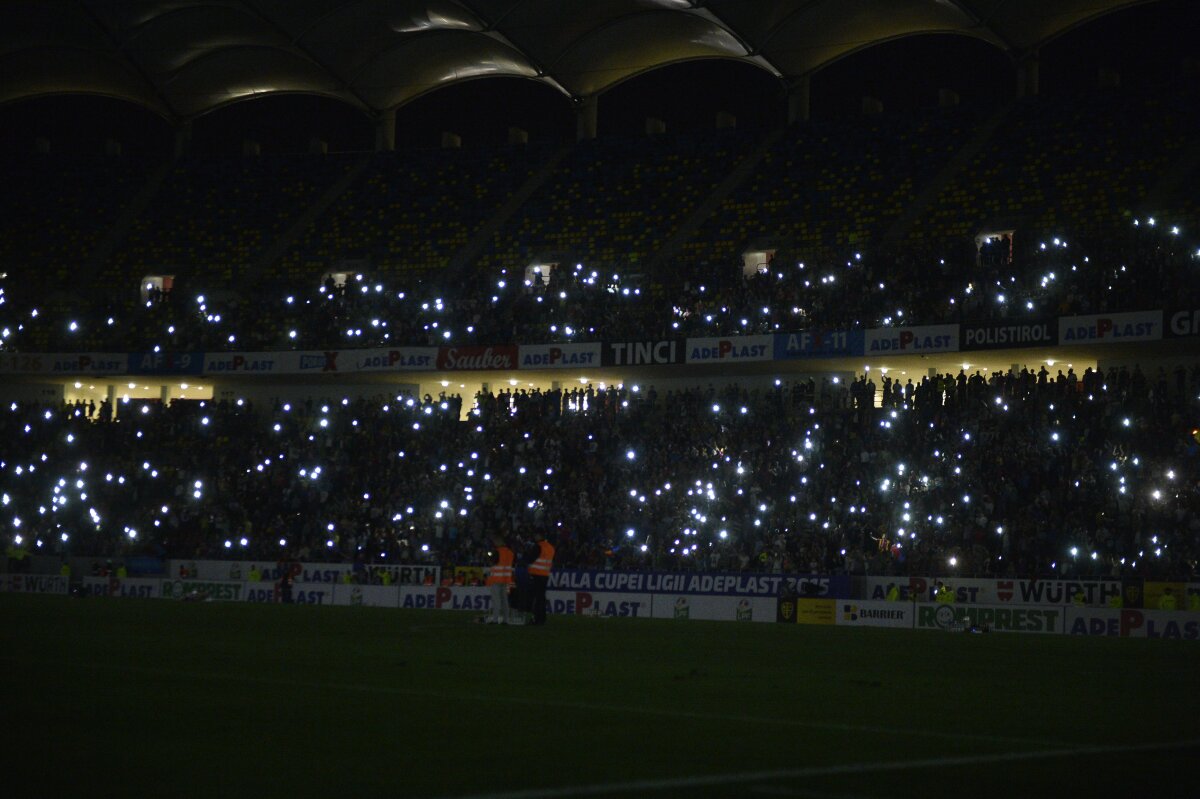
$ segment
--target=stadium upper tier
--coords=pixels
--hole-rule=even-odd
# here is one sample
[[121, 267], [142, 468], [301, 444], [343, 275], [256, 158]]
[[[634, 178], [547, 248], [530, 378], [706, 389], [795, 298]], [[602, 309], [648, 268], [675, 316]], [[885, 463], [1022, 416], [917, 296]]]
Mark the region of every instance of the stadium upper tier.
[[[0, 434], [7, 443], [0, 484], [7, 535], [32, 550], [117, 557], [151, 553], [160, 557], [331, 560], [487, 565], [488, 533], [528, 535], [550, 528], [563, 534], [556, 566], [960, 575], [1141, 575], [1196, 579], [1200, 459], [1189, 419], [1199, 410], [1200, 368], [1173, 371], [1029, 372], [923, 377], [919, 383], [805, 381], [752, 390], [732, 384], [661, 393], [646, 386], [482, 393], [465, 421], [459, 396], [302, 402], [254, 408], [248, 401], [121, 401], [88, 407], [12, 403], [0, 410]], [[879, 387], [885, 392], [883, 408], [869, 401]]]
[[[1111, 90], [1064, 101], [1033, 99], [984, 114], [950, 108], [917, 116], [802, 125], [771, 132], [730, 131], [598, 140], [565, 147], [533, 145], [365, 154], [240, 157], [188, 156], [156, 167], [131, 158], [5, 157], [14, 190], [4, 192], [0, 257], [5, 302], [0, 307], [1, 346], [24, 350], [258, 349], [412, 344], [536, 342], [864, 327], [1153, 308], [1193, 302], [1195, 197], [1186, 179], [1170, 190], [1173, 169], [1200, 148], [1196, 106], [1179, 97], [1135, 97]], [[977, 233], [1016, 230], [1011, 262], [990, 248], [976, 253]], [[168, 302], [146, 301], [141, 280], [156, 275], [174, 279]], [[743, 280], [743, 252], [762, 252], [763, 273]], [[547, 284], [526, 284], [536, 265], [556, 265]], [[324, 285], [330, 273], [351, 275], [351, 292]]]

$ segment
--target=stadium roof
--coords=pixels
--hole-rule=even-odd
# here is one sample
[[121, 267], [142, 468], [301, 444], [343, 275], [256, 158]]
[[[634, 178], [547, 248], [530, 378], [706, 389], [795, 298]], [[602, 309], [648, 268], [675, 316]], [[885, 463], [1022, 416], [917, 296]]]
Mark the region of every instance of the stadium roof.
[[296, 92], [335, 97], [371, 113], [397, 107], [431, 90], [457, 81], [486, 76], [516, 76], [544, 82], [574, 99], [599, 93], [632, 76], [672, 63], [705, 58], [727, 58], [752, 63], [785, 80], [807, 75], [851, 53], [891, 39], [926, 33], [948, 33], [975, 37], [1014, 55], [1025, 52], [1090, 19], [1146, 0], [356, 0], [18, 0], [0, 5], [0, 103], [50, 94], [87, 93], [117, 97], [143, 105], [170, 119], [190, 118], [235, 101], [266, 94]]

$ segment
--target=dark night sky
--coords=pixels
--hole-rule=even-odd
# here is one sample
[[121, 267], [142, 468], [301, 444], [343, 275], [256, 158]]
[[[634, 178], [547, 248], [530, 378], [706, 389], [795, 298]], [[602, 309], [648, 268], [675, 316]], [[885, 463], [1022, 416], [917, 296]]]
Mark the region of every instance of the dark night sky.
[[[1014, 69], [1008, 56], [972, 38], [947, 34], [903, 38], [861, 51], [821, 70], [812, 79], [813, 119], [854, 117], [865, 94], [880, 98], [889, 113], [935, 106], [939, 87], [956, 89], [965, 104], [992, 105], [1013, 95]], [[1124, 86], [1133, 88], [1181, 82], [1180, 62], [1194, 51], [1193, 33], [1200, 28], [1200, 1], [1166, 0], [1116, 13], [1070, 32], [1042, 48], [1041, 85], [1043, 96], [1067, 95], [1094, 85], [1098, 67], [1111, 66], [1121, 73]], [[641, 133], [647, 115], [663, 118], [671, 131], [712, 127], [717, 111], [733, 112], [741, 127], [758, 128], [781, 124], [785, 111], [782, 82], [754, 65], [712, 59], [669, 66], [624, 82], [600, 97], [600, 135]], [[397, 114], [397, 147], [436, 146], [444, 129], [461, 133], [465, 146], [505, 141], [508, 126], [525, 127], [534, 139], [564, 141], [575, 134], [571, 101], [545, 85], [512, 77], [470, 81], [440, 89], [401, 108]], [[193, 149], [203, 152], [238, 152], [243, 138], [259, 139], [265, 151], [304, 151], [313, 135], [327, 140], [332, 151], [371, 149], [374, 141], [373, 123], [362, 112], [333, 100], [305, 95], [283, 95], [237, 103], [199, 118], [194, 124]], [[0, 106], [0, 145], [9, 151], [28, 151], [38, 135], [52, 139], [56, 151], [100, 152], [107, 136], [123, 141], [127, 152], [161, 153], [169, 149], [170, 127], [156, 115], [121, 101], [87, 96], [56, 96]]]

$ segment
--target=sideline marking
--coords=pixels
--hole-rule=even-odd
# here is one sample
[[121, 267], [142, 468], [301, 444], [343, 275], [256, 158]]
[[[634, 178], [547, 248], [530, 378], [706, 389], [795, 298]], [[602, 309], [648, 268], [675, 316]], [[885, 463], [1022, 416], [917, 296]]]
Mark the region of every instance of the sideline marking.
[[560, 797], [591, 796], [633, 792], [660, 791], [682, 788], [696, 788], [811, 777], [838, 776], [870, 772], [913, 770], [963, 765], [973, 765], [1089, 755], [1156, 751], [1200, 747], [1200, 738], [1186, 741], [1135, 745], [1077, 747], [1053, 750], [973, 755], [900, 761], [886, 761], [804, 768], [770, 770], [676, 778], [650, 779], [604, 784], [597, 784], [464, 795], [453, 799], [556, 799]]
[[[448, 701], [483, 702], [613, 713], [649, 715], [662, 717], [790, 727], [860, 734], [905, 735], [958, 741], [973, 740], [985, 742], [1058, 747], [1065, 742], [975, 733], [945, 733], [934, 730], [910, 729], [816, 721], [785, 717], [769, 717], [723, 714], [598, 703], [545, 700], [532, 697], [517, 697], [482, 694], [466, 694], [403, 688], [385, 685], [330, 683], [230, 673], [182, 671], [146, 666], [89, 662], [68, 664], [61, 661], [39, 661], [44, 665], [69, 665], [87, 668], [134, 672], [193, 680], [232, 681], [310, 689], [333, 689], [342, 691], [442, 699]], [[14, 655], [0, 655], [0, 660], [18, 660]]]

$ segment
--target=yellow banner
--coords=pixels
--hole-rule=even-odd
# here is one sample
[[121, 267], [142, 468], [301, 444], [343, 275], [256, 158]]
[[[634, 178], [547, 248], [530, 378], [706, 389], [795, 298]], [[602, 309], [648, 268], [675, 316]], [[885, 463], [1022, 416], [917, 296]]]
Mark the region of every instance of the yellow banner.
[[1175, 600], [1175, 609], [1180, 610], [1187, 609], [1187, 583], [1145, 581], [1143, 595], [1143, 608], [1153, 610], [1162, 609], [1162, 601], [1168, 590]]
[[797, 622], [801, 624], [808, 624], [831, 625], [835, 624], [835, 611], [836, 601], [832, 599], [798, 599], [797, 604]]

